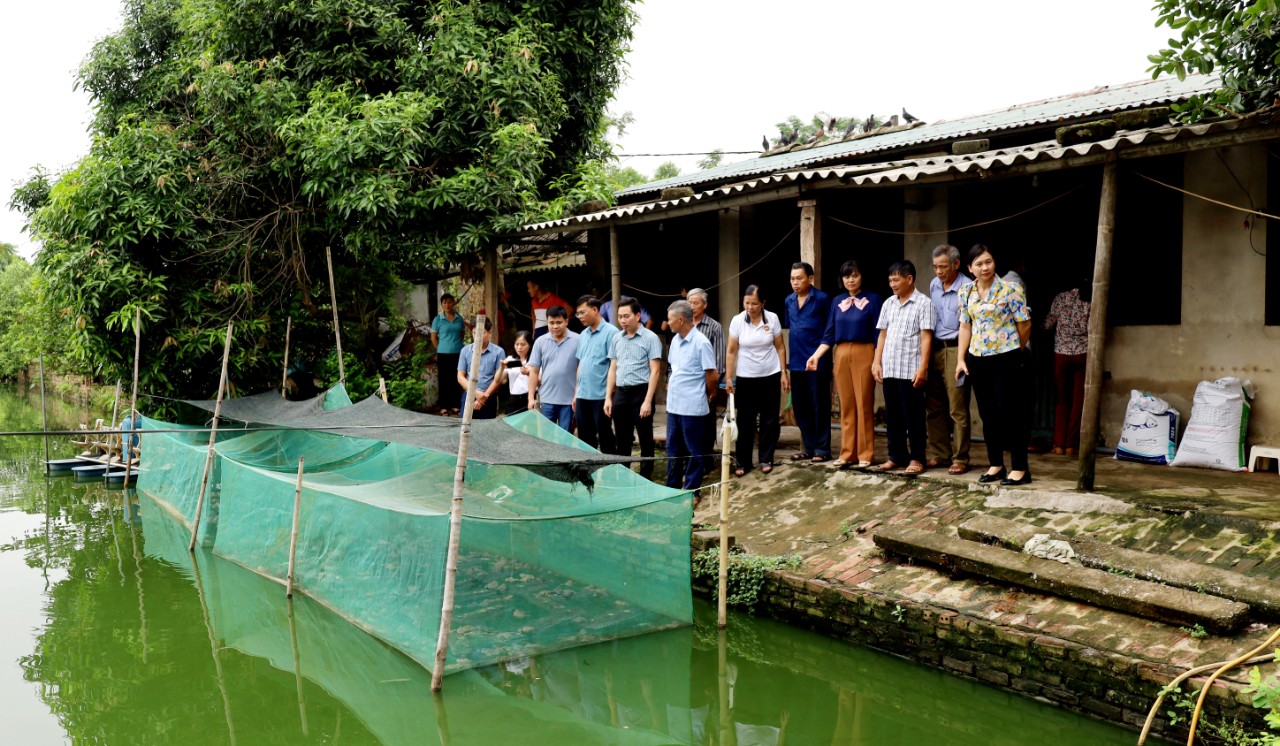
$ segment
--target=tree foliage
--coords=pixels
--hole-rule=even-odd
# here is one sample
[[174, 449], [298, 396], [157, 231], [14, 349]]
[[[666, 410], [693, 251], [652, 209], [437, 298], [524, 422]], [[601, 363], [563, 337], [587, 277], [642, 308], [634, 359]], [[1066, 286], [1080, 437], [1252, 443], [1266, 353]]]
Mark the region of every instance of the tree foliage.
[[1158, 12], [1157, 26], [1166, 26], [1178, 34], [1168, 40], [1168, 47], [1148, 57], [1154, 78], [1162, 74], [1176, 75], [1181, 80], [1191, 73], [1216, 73], [1221, 77], [1222, 87], [1212, 95], [1192, 97], [1186, 104], [1175, 104], [1174, 109], [1186, 122], [1220, 116], [1224, 113], [1246, 113], [1275, 104], [1280, 87], [1280, 45], [1272, 34], [1280, 14], [1277, 0], [1158, 0], [1153, 8]]
[[16, 191], [13, 204], [27, 211], [51, 298], [74, 322], [68, 331], [76, 354], [119, 371], [132, 356], [132, 323], [137, 311], [143, 316], [145, 388], [158, 393], [207, 394], [214, 386], [226, 320], [237, 320], [234, 372], [251, 388], [276, 379], [287, 313], [295, 317], [295, 341], [329, 349], [325, 246], [333, 247], [342, 316], [359, 327], [351, 347], [367, 352], [376, 346], [377, 321], [396, 276], [415, 275], [475, 252], [512, 223], [560, 216], [581, 201], [605, 193], [606, 104], [614, 92], [634, 19], [633, 0], [535, 0], [513, 4], [500, 0], [126, 0], [123, 30], [97, 43], [77, 78], [96, 104], [91, 152], [58, 177], [39, 171]]
[[655, 169], [654, 180], [659, 180], [673, 178], [680, 175], [680, 170], [673, 161], [667, 161], [662, 163]]

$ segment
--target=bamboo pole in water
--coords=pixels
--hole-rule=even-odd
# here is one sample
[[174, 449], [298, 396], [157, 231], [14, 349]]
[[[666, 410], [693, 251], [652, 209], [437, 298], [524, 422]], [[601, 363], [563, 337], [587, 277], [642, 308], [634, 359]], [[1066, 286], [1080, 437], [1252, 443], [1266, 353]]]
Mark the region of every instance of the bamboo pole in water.
[[282, 397], [287, 398], [287, 378], [289, 359], [289, 354], [291, 339], [291, 330], [292, 322], [291, 315], [287, 317], [286, 336], [282, 376], [282, 384], [281, 393]]
[[727, 660], [727, 630], [720, 628], [717, 633], [718, 649], [717, 665], [719, 730], [721, 744], [734, 744], [736, 735], [733, 724], [731, 708], [732, 697], [731, 692], [732, 685], [729, 679]]
[[735, 404], [734, 395], [730, 394], [721, 435], [721, 476], [719, 518], [719, 575], [717, 609], [717, 624], [720, 629], [727, 627], [728, 540], [728, 497], [730, 477], [731, 458], [730, 453]]
[[295, 498], [292, 519], [292, 527], [290, 540], [288, 570], [286, 582], [286, 597], [291, 598], [293, 594], [293, 589], [299, 518], [300, 518], [302, 482], [304, 471], [304, 457], [299, 456], [297, 478], [295, 490]]
[[189, 545], [189, 551], [194, 552], [198, 534], [199, 525], [213, 459], [221, 407], [227, 382], [229, 353], [233, 329], [233, 322], [229, 322], [227, 327], [220, 379], [213, 418], [209, 435], [208, 449], [197, 504], [192, 522], [192, 533]]
[[451, 621], [453, 616], [462, 511], [463, 489], [475, 402], [477, 398], [477, 385], [484, 333], [485, 315], [477, 315], [468, 385], [460, 431], [459, 448], [456, 462], [450, 516], [450, 527], [443, 598], [437, 646], [431, 686], [432, 691], [440, 691], [447, 653]]
[[223, 700], [224, 714], [229, 738], [228, 743], [232, 746], [236, 746], [236, 737], [232, 716], [230, 700], [226, 685], [220, 658], [220, 652], [210, 619], [210, 614], [199, 567], [198, 557], [193, 557], [193, 573], [204, 622], [207, 632], [214, 664], [216, 680]]
[[46, 474], [50, 472], [49, 459], [49, 448], [46, 401], [45, 390], [45, 381], [42, 350], [39, 354], [39, 366], [42, 416], [42, 430], [46, 431], [44, 438], [44, 443]]
[[336, 288], [334, 280], [334, 273], [330, 247], [326, 246], [326, 257], [329, 279], [331, 302], [333, 312], [334, 328], [340, 377], [340, 382], [345, 383], [345, 372], [341, 339], [338, 308], [336, 301]]
[[295, 677], [295, 685], [298, 704], [302, 736], [308, 736], [308, 725], [304, 695], [303, 682], [300, 665], [300, 652], [297, 635], [293, 603], [291, 598], [287, 598], [287, 613], [292, 651], [292, 655]]
[[126, 469], [123, 486], [126, 491], [130, 482], [132, 458], [132, 431], [137, 431], [137, 414], [136, 410], [139, 376], [139, 365], [141, 341], [141, 313], [139, 308], [135, 314], [135, 352], [131, 398], [129, 414], [130, 424], [130, 433], [121, 432], [121, 447], [122, 457], [128, 456], [125, 460]]
[[[110, 428], [114, 429], [118, 428], [118, 408], [121, 385], [121, 380], [117, 379], [113, 400], [113, 408]], [[121, 456], [123, 459], [124, 453], [124, 434], [123, 429], [120, 429], [120, 439]], [[104, 473], [104, 483], [109, 481], [109, 477], [110, 469], [109, 465], [110, 461], [110, 455], [108, 452], [108, 468]], [[109, 443], [111, 435], [107, 437]]]

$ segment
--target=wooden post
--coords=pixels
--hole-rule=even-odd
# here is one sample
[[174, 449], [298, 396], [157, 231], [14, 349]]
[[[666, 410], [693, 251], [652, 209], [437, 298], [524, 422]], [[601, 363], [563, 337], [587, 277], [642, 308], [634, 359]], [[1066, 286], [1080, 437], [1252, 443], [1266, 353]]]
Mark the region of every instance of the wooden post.
[[821, 288], [822, 270], [821, 215], [817, 200], [805, 199], [797, 202], [797, 206], [801, 208], [800, 237], [800, 261], [809, 263], [814, 269], [814, 285]]
[[730, 393], [728, 406], [725, 413], [721, 435], [721, 476], [719, 518], [719, 576], [717, 606], [717, 626], [723, 630], [727, 625], [728, 542], [728, 499], [731, 465], [731, 446], [735, 407], [735, 396]]
[[192, 520], [192, 534], [189, 545], [189, 551], [194, 552], [198, 534], [199, 525], [214, 455], [220, 412], [228, 375], [228, 363], [233, 327], [233, 322], [229, 322], [226, 333], [220, 380], [209, 438], [208, 448], [195, 515]]
[[282, 384], [281, 393], [282, 397], [287, 398], [287, 377], [289, 361], [289, 355], [291, 340], [291, 315], [287, 316], [286, 336], [282, 376]]
[[613, 312], [613, 323], [621, 329], [618, 310], [620, 300], [622, 296], [622, 288], [620, 270], [620, 249], [616, 225], [610, 225], [609, 230], [610, 261], [611, 271], [611, 284], [610, 289]]
[[442, 607], [431, 687], [431, 691], [440, 691], [446, 660], [451, 621], [453, 616], [462, 511], [463, 491], [474, 409], [477, 394], [478, 370], [480, 365], [485, 317], [477, 314], [467, 392], [462, 417], [458, 453], [456, 461], [450, 517], [450, 526]]
[[[484, 264], [484, 307], [486, 315], [491, 319], [495, 325], [493, 341], [498, 343], [497, 324], [500, 317], [498, 306], [500, 294], [499, 290], [500, 282], [500, 252], [496, 245], [489, 245], [482, 253]], [[473, 332], [473, 340], [478, 339], [477, 332]]]
[[331, 304], [333, 312], [334, 328], [340, 377], [340, 382], [345, 383], [345, 371], [341, 339], [338, 308], [336, 300], [336, 288], [334, 280], [334, 273], [330, 247], [326, 245], [326, 258], [330, 287]]
[[292, 655], [295, 677], [295, 686], [302, 734], [308, 737], [308, 725], [304, 695], [303, 682], [300, 665], [300, 652], [297, 635], [293, 603], [290, 597], [286, 603], [292, 651]]
[[379, 376], [379, 392], [381, 397], [384, 401], [384, 403], [389, 403], [388, 395], [387, 390], [385, 379], [381, 376]]
[[299, 457], [292, 521], [292, 526], [289, 551], [288, 569], [286, 583], [286, 597], [291, 599], [293, 592], [293, 586], [295, 574], [295, 565], [299, 519], [300, 517], [302, 483], [304, 471], [304, 457]]
[[133, 378], [129, 413], [130, 429], [128, 433], [121, 429], [121, 453], [124, 458], [126, 467], [123, 488], [127, 491], [131, 479], [132, 451], [132, 442], [133, 432], [137, 430], [137, 413], [136, 409], [139, 380], [139, 371], [141, 340], [141, 311], [137, 309], [135, 315], [135, 356], [133, 370]]
[[1090, 310], [1085, 386], [1079, 457], [1079, 474], [1077, 490], [1092, 491], [1094, 487], [1097, 442], [1100, 423], [1100, 410], [1102, 394], [1107, 313], [1116, 208], [1117, 176], [1117, 160], [1114, 153], [1104, 166], [1097, 234], [1097, 241], [1093, 274], [1093, 286]]
[[[117, 419], [118, 415], [118, 410], [119, 398], [121, 387], [121, 380], [117, 379], [113, 400], [113, 409], [110, 428], [115, 429], [119, 427]], [[122, 427], [120, 433], [121, 440], [120, 444], [121, 450], [121, 457], [124, 458], [124, 453], [125, 435]], [[108, 452], [108, 468], [104, 473], [104, 482], [109, 482], [110, 462], [110, 455]], [[127, 498], [127, 493], [123, 493], [126, 500]]]
[[49, 456], [49, 442], [47, 417], [44, 368], [43, 363], [43, 356], [42, 351], [38, 353], [39, 367], [42, 420], [42, 430], [44, 433], [44, 442], [46, 474], [50, 473]]

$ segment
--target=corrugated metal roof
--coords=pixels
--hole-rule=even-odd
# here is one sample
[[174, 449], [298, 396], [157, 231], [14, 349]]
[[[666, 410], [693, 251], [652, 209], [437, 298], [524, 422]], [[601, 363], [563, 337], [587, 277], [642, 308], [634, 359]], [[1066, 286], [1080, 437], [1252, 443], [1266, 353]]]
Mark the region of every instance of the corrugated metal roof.
[[665, 188], [720, 182], [844, 160], [884, 151], [967, 138], [1032, 126], [1049, 124], [1107, 113], [1185, 100], [1192, 95], [1215, 90], [1219, 84], [1216, 77], [1196, 75], [1181, 81], [1175, 78], [1162, 78], [1100, 88], [1041, 101], [1016, 105], [1001, 110], [889, 132], [884, 134], [827, 143], [757, 158], [685, 175], [634, 186], [619, 192], [619, 197], [630, 197], [659, 191]]
[[1207, 124], [1190, 126], [1166, 126], [1125, 132], [1110, 139], [1062, 147], [1052, 140], [1021, 147], [957, 156], [952, 155], [864, 164], [825, 167], [776, 173], [717, 188], [676, 200], [625, 205], [594, 213], [526, 226], [525, 231], [581, 230], [615, 219], [663, 211], [700, 202], [715, 202], [725, 197], [793, 183], [832, 180], [866, 186], [910, 183], [933, 176], [977, 172], [1035, 162], [1080, 157], [1140, 145], [1194, 138], [1240, 128], [1246, 124], [1235, 119]]

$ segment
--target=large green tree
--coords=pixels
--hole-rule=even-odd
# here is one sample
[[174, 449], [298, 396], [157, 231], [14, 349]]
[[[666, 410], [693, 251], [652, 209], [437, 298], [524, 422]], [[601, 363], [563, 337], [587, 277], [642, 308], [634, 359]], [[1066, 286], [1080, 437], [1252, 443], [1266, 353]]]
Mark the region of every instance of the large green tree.
[[1183, 79], [1189, 73], [1217, 73], [1223, 86], [1212, 95], [1192, 97], [1188, 102], [1174, 106], [1183, 119], [1190, 121], [1250, 112], [1276, 104], [1280, 94], [1280, 45], [1273, 32], [1280, 18], [1280, 4], [1275, 0], [1158, 0], [1153, 7], [1157, 13], [1157, 26], [1166, 26], [1178, 34], [1168, 40], [1168, 47], [1149, 56], [1153, 77], [1168, 73]]
[[123, 29], [96, 44], [77, 79], [97, 105], [90, 153], [60, 176], [38, 172], [16, 191], [14, 203], [29, 212], [31, 234], [44, 244], [38, 260], [53, 302], [66, 311], [74, 352], [115, 375], [131, 363], [133, 317], [140, 310], [144, 329], [144, 389], [163, 394], [212, 392], [226, 320], [237, 321], [234, 372], [244, 388], [277, 382], [286, 313], [295, 318], [295, 341], [327, 349], [325, 247], [332, 247], [339, 270], [336, 285], [352, 348], [373, 350], [377, 325], [394, 282], [476, 252], [512, 222], [562, 214], [575, 203], [604, 192], [605, 106], [617, 85], [634, 18], [633, 0], [438, 0], [126, 0]]

